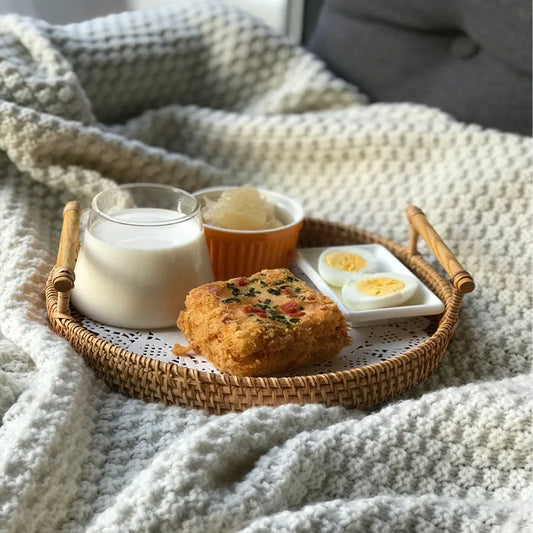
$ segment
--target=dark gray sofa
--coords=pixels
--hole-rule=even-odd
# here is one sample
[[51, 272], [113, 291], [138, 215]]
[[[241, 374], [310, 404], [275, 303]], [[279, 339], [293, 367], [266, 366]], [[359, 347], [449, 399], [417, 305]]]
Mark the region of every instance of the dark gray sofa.
[[309, 48], [325, 61], [335, 73], [358, 86], [375, 101], [406, 101], [422, 103], [440, 108], [462, 121], [531, 136], [532, 103], [531, 60], [531, 28], [532, 0], [325, 0]]

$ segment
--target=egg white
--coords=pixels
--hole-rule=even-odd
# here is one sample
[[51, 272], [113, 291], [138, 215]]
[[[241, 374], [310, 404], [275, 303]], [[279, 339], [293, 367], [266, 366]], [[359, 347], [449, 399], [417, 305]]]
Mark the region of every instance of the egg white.
[[[321, 277], [329, 284], [336, 287], [341, 287], [346, 284], [350, 280], [360, 276], [361, 274], [374, 271], [376, 267], [376, 261], [373, 255], [366, 250], [355, 247], [334, 247], [326, 249], [321, 254], [318, 261], [318, 271]], [[335, 251], [352, 253], [362, 257], [367, 263], [358, 271], [351, 272], [334, 268], [327, 264], [325, 259], [328, 254]]]
[[[414, 276], [401, 273], [392, 273], [376, 273], [359, 276], [358, 279], [352, 280], [345, 284], [342, 288], [342, 298], [346, 306], [354, 310], [368, 310], [382, 308], [395, 307], [401, 305], [411, 298], [419, 287], [419, 282]], [[405, 287], [399, 291], [383, 296], [369, 296], [360, 292], [356, 287], [357, 282], [363, 279], [372, 279], [375, 278], [390, 278], [405, 282]]]

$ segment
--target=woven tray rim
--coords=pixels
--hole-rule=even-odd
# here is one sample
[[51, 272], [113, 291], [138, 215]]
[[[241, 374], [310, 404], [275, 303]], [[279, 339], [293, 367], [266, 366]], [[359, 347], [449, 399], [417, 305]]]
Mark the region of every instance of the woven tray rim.
[[[316, 401], [330, 405], [343, 405], [347, 407], [366, 407], [397, 396], [419, 384], [438, 365], [455, 330], [461, 300], [458, 294], [442, 276], [419, 255], [409, 255], [406, 248], [377, 234], [352, 226], [320, 219], [305, 218], [299, 246], [315, 246], [306, 242], [310, 235], [330, 231], [337, 242], [345, 237], [352, 243], [381, 243], [425, 282], [443, 301], [445, 308], [435, 332], [427, 339], [415, 347], [382, 362], [341, 371], [320, 374], [285, 377], [242, 377], [225, 374], [214, 374], [167, 363], [132, 352], [106, 341], [83, 327], [73, 317], [57, 316], [57, 292], [52, 284], [53, 268], [46, 282], [46, 304], [50, 323], [54, 331], [67, 339], [109, 385], [135, 397], [192, 407], [202, 407], [212, 412], [220, 413], [260, 405], [279, 405], [285, 398], [292, 403], [293, 397], [278, 398], [274, 393], [274, 403], [269, 403], [269, 398], [259, 398], [259, 403], [255, 402], [256, 396], [248, 398], [248, 402], [225, 405], [201, 394], [204, 385], [229, 388], [230, 396], [237, 398], [248, 389], [255, 391], [296, 391], [297, 403], [312, 403]], [[334, 390], [337, 383], [345, 386], [340, 392], [361, 387], [372, 387], [382, 389], [366, 398], [332, 398], [324, 397], [325, 401], [320, 401], [321, 391], [317, 390], [310, 394], [304, 394], [316, 388], [332, 386]], [[195, 390], [201, 393], [194, 398], [176, 398], [169, 392], [168, 382], [173, 379], [184, 382], [177, 389]], [[130, 371], [116, 379], [116, 375], [110, 375], [112, 369], [124, 370], [124, 361], [131, 363]], [[401, 380], [402, 374], [415, 369], [415, 378]], [[102, 364], [97, 355], [108, 355], [109, 362]], [[140, 370], [144, 380], [134, 377]], [[151, 383], [147, 384], [146, 379], [151, 375]], [[304, 391], [303, 396], [298, 394], [298, 390]], [[332, 242], [328, 246], [342, 243]], [[149, 387], [155, 383], [158, 387]]]

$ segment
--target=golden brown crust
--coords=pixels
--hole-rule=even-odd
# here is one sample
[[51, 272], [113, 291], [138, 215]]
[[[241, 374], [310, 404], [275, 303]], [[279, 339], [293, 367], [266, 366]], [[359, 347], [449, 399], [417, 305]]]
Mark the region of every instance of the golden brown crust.
[[175, 343], [171, 351], [174, 355], [179, 356], [187, 356], [188, 352], [192, 350], [191, 346], [187, 345], [188, 346], [184, 346], [178, 343]]
[[186, 299], [186, 310], [180, 314], [177, 324], [189, 341], [191, 348], [203, 355], [219, 369], [240, 376], [267, 375], [309, 364], [325, 361], [335, 357], [343, 347], [349, 344], [346, 319], [335, 303], [327, 297], [314, 291], [286, 269], [262, 270], [249, 278], [237, 278], [224, 282], [215, 282], [192, 289]]

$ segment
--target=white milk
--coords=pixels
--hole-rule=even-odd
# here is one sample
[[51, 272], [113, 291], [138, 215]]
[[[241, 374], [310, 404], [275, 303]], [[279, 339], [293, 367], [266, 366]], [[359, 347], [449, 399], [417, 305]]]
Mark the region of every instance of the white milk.
[[[128, 328], [149, 329], [175, 325], [179, 313], [184, 307], [185, 297], [190, 289], [213, 280], [212, 272], [203, 231], [195, 218], [167, 226], [134, 226], [100, 219], [85, 234], [75, 268], [75, 287], [72, 294], [73, 305], [83, 314], [105, 324]], [[178, 213], [169, 210], [154, 208], [133, 208], [113, 215], [114, 218], [125, 222], [146, 223], [164, 222], [175, 218]]]

